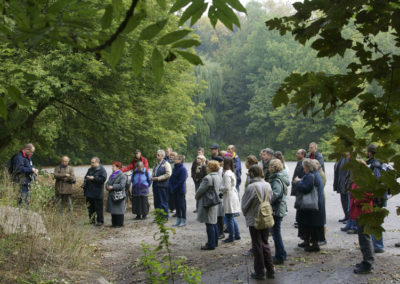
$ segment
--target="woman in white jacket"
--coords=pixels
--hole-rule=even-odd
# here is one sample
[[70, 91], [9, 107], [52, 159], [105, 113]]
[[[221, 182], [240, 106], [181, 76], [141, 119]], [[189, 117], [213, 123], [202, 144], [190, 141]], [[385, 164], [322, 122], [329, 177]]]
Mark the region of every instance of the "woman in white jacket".
[[235, 219], [235, 214], [240, 213], [240, 204], [236, 187], [236, 179], [233, 160], [231, 157], [225, 157], [223, 161], [223, 175], [222, 184], [220, 189], [223, 194], [223, 204], [229, 235], [227, 239], [223, 240], [224, 243], [229, 243], [241, 239], [238, 225]]

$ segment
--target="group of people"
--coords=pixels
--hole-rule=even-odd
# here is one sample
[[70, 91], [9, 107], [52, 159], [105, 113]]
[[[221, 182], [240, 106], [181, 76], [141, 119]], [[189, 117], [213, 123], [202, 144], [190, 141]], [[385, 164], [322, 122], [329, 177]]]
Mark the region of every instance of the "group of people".
[[[252, 241], [252, 248], [244, 254], [254, 255], [254, 272], [251, 276], [256, 279], [274, 278], [274, 265], [283, 264], [287, 256], [281, 232], [282, 221], [288, 211], [286, 200], [288, 189], [291, 183], [291, 195], [296, 197], [296, 220], [295, 225], [298, 229], [298, 236], [302, 241], [297, 245], [307, 252], [315, 252], [320, 250], [320, 246], [326, 244], [326, 216], [324, 187], [326, 183], [325, 169], [323, 156], [318, 150], [315, 142], [309, 144], [309, 151], [300, 148], [296, 154], [297, 161], [292, 180], [289, 179], [289, 169], [281, 152], [268, 148], [260, 150], [260, 161], [253, 155], [246, 157], [245, 166], [248, 171], [242, 196], [240, 192], [242, 173], [241, 162], [234, 145], [229, 145], [224, 152], [216, 143], [210, 147], [211, 158], [207, 159], [203, 148], [198, 149], [196, 158], [191, 167], [191, 176], [195, 185], [195, 193], [197, 220], [206, 225], [207, 243], [200, 248], [204, 250], [216, 250], [220, 238], [225, 243], [231, 243], [241, 239], [240, 230], [236, 218], [243, 213]], [[185, 157], [167, 148], [156, 152], [156, 163], [150, 175], [148, 161], [138, 149], [131, 161], [125, 168], [119, 160], [112, 163], [112, 174], [107, 178], [107, 174], [98, 157], [93, 157], [82, 186], [86, 200], [90, 222], [98, 226], [104, 225], [103, 207], [104, 191], [108, 192], [105, 212], [111, 213], [111, 225], [117, 228], [123, 226], [128, 199], [132, 204], [132, 212], [138, 220], [146, 219], [149, 212], [149, 191], [152, 186], [155, 209], [162, 209], [167, 220], [170, 213], [175, 211], [176, 222], [173, 226], [182, 227], [186, 225], [186, 181], [189, 175], [184, 165]], [[364, 260], [356, 266], [354, 273], [367, 273], [371, 271], [374, 261], [374, 253], [384, 252], [383, 238], [379, 240], [363, 232], [363, 227], [357, 224], [357, 217], [368, 212], [362, 208], [366, 204], [385, 206], [386, 200], [374, 200], [372, 195], [366, 195], [364, 200], [356, 200], [350, 192], [358, 187], [352, 180], [350, 172], [342, 167], [351, 159], [348, 152], [335, 164], [334, 188], [340, 195], [345, 217], [338, 221], [347, 223], [342, 230], [351, 233], [358, 233], [360, 247]], [[33, 167], [31, 157], [35, 150], [33, 144], [26, 144], [22, 150], [11, 159], [11, 169], [13, 181], [19, 184], [21, 193], [19, 203], [28, 205], [31, 184], [38, 170]], [[67, 207], [72, 211], [72, 185], [76, 182], [73, 167], [69, 166], [69, 157], [63, 156], [60, 163], [54, 171], [56, 199], [61, 209]], [[270, 205], [274, 224], [269, 228], [257, 229], [255, 225], [261, 204], [267, 201]], [[379, 178], [384, 165], [374, 158], [377, 148], [374, 144], [367, 147], [367, 161], [358, 160], [370, 167], [374, 175]], [[274, 242], [275, 252], [273, 257], [267, 240], [271, 233]], [[305, 207], [305, 198], [312, 201], [315, 208], [310, 209]]]

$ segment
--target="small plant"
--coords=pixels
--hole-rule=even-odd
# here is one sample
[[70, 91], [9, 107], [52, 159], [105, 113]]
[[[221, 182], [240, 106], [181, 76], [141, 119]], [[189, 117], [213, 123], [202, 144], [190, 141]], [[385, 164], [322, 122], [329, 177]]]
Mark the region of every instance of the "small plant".
[[185, 257], [173, 258], [169, 240], [170, 240], [170, 233], [174, 234], [176, 233], [174, 229], [166, 226], [165, 211], [157, 209], [152, 213], [155, 217], [155, 221], [160, 231], [154, 234], [154, 239], [158, 241], [158, 245], [154, 247], [143, 243], [141, 245], [144, 254], [143, 255], [140, 260], [141, 264], [145, 267], [145, 271], [148, 277], [148, 281], [151, 283], [167, 283], [171, 282], [175, 284], [175, 280], [182, 279], [187, 283], [202, 283], [201, 278], [201, 271], [195, 267], [189, 266], [186, 263], [187, 259]]

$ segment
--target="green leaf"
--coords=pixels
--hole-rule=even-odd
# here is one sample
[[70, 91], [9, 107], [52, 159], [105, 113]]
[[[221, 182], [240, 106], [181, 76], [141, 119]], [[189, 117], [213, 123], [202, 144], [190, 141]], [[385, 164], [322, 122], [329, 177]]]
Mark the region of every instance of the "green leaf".
[[247, 13], [247, 11], [245, 7], [241, 4], [239, 0], [226, 0], [227, 3], [236, 10], [240, 12]]
[[4, 98], [0, 97], [0, 117], [7, 118], [8, 113], [6, 105]]
[[[222, 1], [216, 1], [212, 3], [218, 10], [220, 13], [220, 15], [219, 17], [224, 24], [225, 24], [224, 21], [228, 21], [233, 23], [238, 27], [240, 27], [240, 22], [237, 16], [230, 7], [229, 7]], [[221, 17], [223, 16], [221, 14], [222, 14], [226, 17]]]
[[182, 30], [174, 31], [167, 34], [160, 38], [157, 43], [159, 45], [165, 45], [170, 44], [179, 40], [183, 38], [187, 35], [193, 31], [194, 30], [188, 29], [184, 29]]
[[60, 0], [52, 4], [48, 9], [48, 13], [51, 14], [57, 14], [70, 3], [70, 0]]
[[143, 47], [139, 44], [141, 43], [137, 42], [132, 51], [132, 67], [134, 75], [137, 76], [140, 74], [143, 65], [144, 59], [144, 57], [145, 53]]
[[179, 54], [188, 61], [192, 64], [195, 65], [203, 65], [203, 63], [200, 57], [195, 54], [189, 52], [183, 51], [177, 51], [178, 55]]
[[[192, 4], [186, 9], [179, 20], [178, 25], [182, 26], [188, 19], [194, 15], [195, 15], [198, 10], [203, 8], [204, 4], [204, 1], [202, 0], [193, 0]], [[208, 7], [208, 4], [207, 5]]]
[[117, 64], [119, 61], [124, 49], [125, 45], [125, 39], [124, 39], [120, 36], [112, 43], [111, 50], [110, 65], [111, 65], [113, 69]]
[[204, 3], [197, 11], [197, 12], [194, 13], [191, 18], [190, 25], [191, 26], [192, 26], [201, 18], [203, 14], [206, 10], [208, 6], [208, 3]]
[[105, 12], [102, 18], [101, 19], [101, 25], [103, 29], [106, 29], [110, 27], [112, 22], [113, 16], [113, 6], [111, 4], [106, 7]]
[[134, 16], [130, 18], [127, 25], [124, 30], [123, 33], [127, 34], [134, 30], [141, 22], [146, 16], [146, 13], [144, 12], [139, 12], [141, 13], [134, 14]]
[[35, 75], [30, 73], [24, 72], [24, 75], [23, 75], [26, 80], [29, 81], [33, 81], [38, 80], [38, 77]]
[[153, 51], [152, 56], [152, 60], [151, 58], [153, 72], [155, 79], [155, 80], [157, 83], [161, 82], [161, 79], [164, 72], [164, 59], [162, 55], [158, 49], [156, 47]]
[[198, 46], [202, 44], [201, 43], [199, 40], [193, 39], [187, 39], [183, 40], [176, 42], [172, 45], [172, 48], [189, 48], [194, 46]]
[[164, 10], [166, 9], [166, 0], [157, 0], [158, 5]]
[[218, 20], [216, 13], [216, 8], [215, 6], [211, 6], [209, 9], [208, 16], [211, 24], [214, 29], [216, 25]]
[[22, 96], [21, 92], [18, 87], [13, 86], [11, 86], [7, 88], [7, 90], [9, 97], [17, 103], [23, 105], [29, 105], [29, 101], [25, 98]]
[[168, 20], [169, 19], [165, 19], [153, 24], [148, 26], [144, 29], [142, 31], [140, 35], [139, 39], [144, 40], [149, 40], [153, 38], [163, 29], [166, 24]]
[[173, 13], [179, 10], [187, 5], [192, 1], [190, 0], [177, 0], [171, 8], [169, 12], [169, 13]]

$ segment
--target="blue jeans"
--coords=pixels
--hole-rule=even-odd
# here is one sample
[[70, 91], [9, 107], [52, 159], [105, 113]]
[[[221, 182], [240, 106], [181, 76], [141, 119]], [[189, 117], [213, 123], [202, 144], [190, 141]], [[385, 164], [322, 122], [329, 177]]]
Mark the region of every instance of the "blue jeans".
[[353, 220], [349, 219], [346, 224], [345, 227], [346, 231], [347, 230], [351, 229], [350, 230], [358, 231], [357, 224], [356, 220]]
[[274, 225], [272, 228], [272, 234], [275, 246], [275, 257], [273, 257], [277, 260], [282, 260], [282, 261], [286, 260], [287, 255], [284, 246], [281, 234], [281, 227], [282, 217], [273, 216], [274, 220]]
[[374, 249], [382, 249], [383, 251], [384, 247], [383, 238], [383, 234], [382, 232], [382, 236], [380, 240], [377, 240], [374, 235], [371, 235]]
[[163, 209], [166, 215], [165, 216], [168, 220], [168, 210], [169, 206], [168, 201], [168, 194], [167, 192], [168, 188], [164, 187], [153, 187], [154, 204], [154, 208], [157, 209]]
[[225, 214], [225, 215], [227, 223], [227, 227], [229, 234], [228, 240], [234, 240], [240, 238], [240, 232], [238, 226], [238, 225], [235, 219], [234, 214], [230, 213]]
[[217, 224], [212, 224], [206, 223], [206, 227], [207, 233], [208, 241], [206, 245], [207, 246], [211, 248], [219, 247], [218, 246], [218, 229]]

